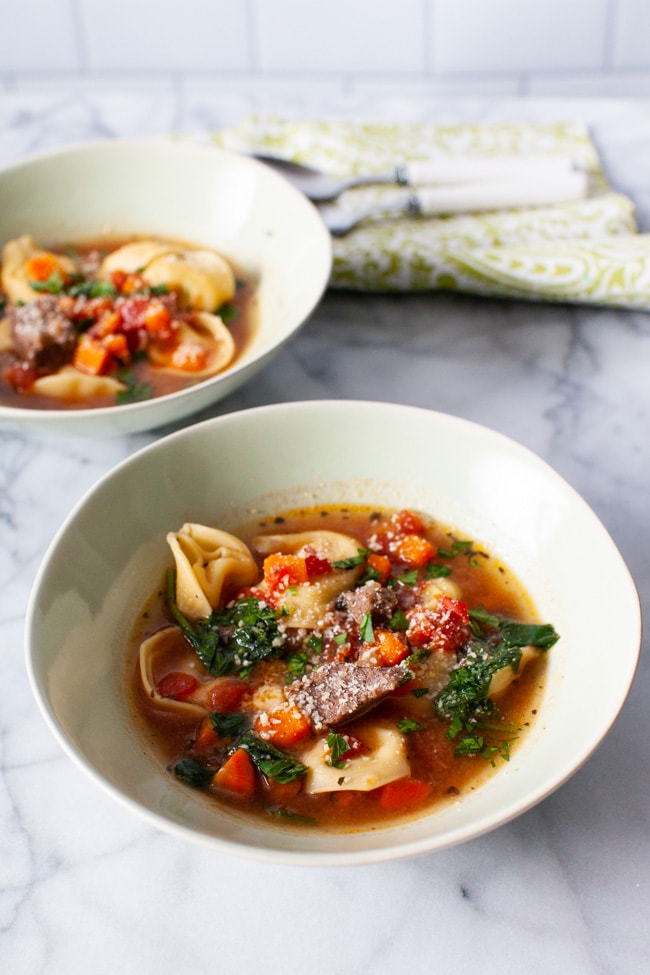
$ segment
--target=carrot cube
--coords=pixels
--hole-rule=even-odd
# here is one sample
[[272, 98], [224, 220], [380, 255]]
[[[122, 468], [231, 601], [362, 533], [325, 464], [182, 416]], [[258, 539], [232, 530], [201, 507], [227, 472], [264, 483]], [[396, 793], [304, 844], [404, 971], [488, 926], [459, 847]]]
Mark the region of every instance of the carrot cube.
[[378, 790], [378, 797], [379, 803], [385, 810], [396, 812], [405, 810], [425, 800], [431, 795], [433, 788], [429, 783], [407, 777], [387, 784]]
[[245, 797], [250, 797], [254, 794], [256, 786], [256, 774], [255, 767], [247, 751], [242, 748], [238, 748], [229, 757], [213, 778], [213, 785], [236, 793]]

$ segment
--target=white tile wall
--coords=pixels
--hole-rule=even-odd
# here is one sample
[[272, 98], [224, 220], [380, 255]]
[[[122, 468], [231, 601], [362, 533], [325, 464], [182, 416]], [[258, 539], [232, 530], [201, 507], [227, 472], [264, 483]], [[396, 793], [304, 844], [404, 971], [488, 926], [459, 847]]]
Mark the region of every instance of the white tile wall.
[[415, 86], [435, 94], [556, 93], [648, 95], [650, 91], [650, 0], [351, 0], [155, 0], [2, 0], [2, 27], [0, 31], [0, 90], [40, 79], [123, 79], [129, 77], [190, 81], [204, 79], [268, 89], [286, 81], [299, 93], [300, 86], [327, 84], [342, 92], [361, 92], [369, 86], [384, 85], [398, 97]]
[[650, 0], [617, 0], [617, 14], [612, 52], [612, 60], [614, 65], [618, 67], [650, 67]]
[[178, 72], [245, 71], [251, 67], [246, 3], [229, 0], [162, 0], [153, 6], [150, 0], [76, 0], [85, 62], [89, 70]]
[[548, 71], [567, 69], [591, 69], [602, 66], [608, 0], [545, 0], [541, 3], [522, 0], [435, 0], [432, 27], [435, 68], [443, 72], [477, 72], [502, 73]]
[[75, 29], [73, 10], [69, 0], [49, 0], [45, 3], [40, 0], [2, 0], [2, 23], [0, 29], [0, 71], [24, 72], [48, 70], [77, 71], [81, 66], [79, 45]]
[[376, 0], [257, 0], [255, 20], [260, 69], [271, 71], [344, 73], [394, 75], [421, 72], [425, 69], [424, 18], [426, 8], [421, 0], [400, 0], [394, 3]]

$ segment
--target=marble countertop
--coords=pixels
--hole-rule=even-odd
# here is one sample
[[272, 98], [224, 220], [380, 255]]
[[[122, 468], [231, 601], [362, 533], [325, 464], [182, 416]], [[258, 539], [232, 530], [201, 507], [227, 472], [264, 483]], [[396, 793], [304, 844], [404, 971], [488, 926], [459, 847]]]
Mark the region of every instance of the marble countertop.
[[[608, 737], [584, 767], [556, 793], [510, 824], [467, 844], [428, 856], [368, 867], [315, 869], [279, 867], [217, 854], [159, 832], [105, 796], [62, 752], [43, 722], [28, 685], [23, 656], [23, 618], [33, 578], [49, 542], [74, 504], [101, 475], [142, 446], [168, 431], [101, 439], [38, 434], [6, 426], [0, 428], [0, 743], [0, 969], [12, 975], [113, 975], [114, 971], [152, 975], [191, 971], [331, 973], [464, 972], [587, 975], [647, 973], [650, 954], [650, 775], [647, 694], [650, 690], [650, 671], [644, 654], [629, 699]], [[328, 293], [307, 327], [257, 379], [201, 417], [284, 400], [331, 398], [379, 399], [432, 408], [476, 420], [517, 439], [547, 460], [585, 497], [609, 530], [631, 570], [646, 608], [650, 590], [650, 436], [650, 316], [646, 313], [482, 299], [450, 294], [386, 296]], [[267, 108], [296, 115], [332, 114], [391, 120], [582, 119], [589, 122], [612, 184], [635, 199], [642, 230], [650, 229], [650, 103], [601, 101], [434, 101], [417, 92], [408, 100], [385, 97], [329, 98], [323, 90], [268, 94], [220, 89], [216, 86], [59, 86], [14, 89], [0, 93], [0, 162], [86, 138], [197, 130], [232, 124], [248, 111]]]

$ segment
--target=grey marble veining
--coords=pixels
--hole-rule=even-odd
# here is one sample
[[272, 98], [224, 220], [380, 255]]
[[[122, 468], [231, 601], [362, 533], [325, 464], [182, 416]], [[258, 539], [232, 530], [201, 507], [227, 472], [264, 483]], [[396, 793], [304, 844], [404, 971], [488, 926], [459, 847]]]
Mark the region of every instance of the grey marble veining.
[[[552, 970], [572, 975], [642, 975], [650, 964], [650, 763], [648, 757], [649, 666], [644, 654], [629, 699], [606, 741], [563, 788], [521, 818], [463, 846], [408, 861], [351, 869], [284, 868], [221, 856], [160, 833], [119, 806], [85, 777], [53, 740], [31, 697], [23, 660], [23, 620], [32, 583], [47, 545], [78, 500], [99, 477], [132, 452], [168, 431], [106, 439], [46, 435], [4, 426], [0, 439], [0, 969], [12, 975], [101, 975], [116, 972], [156, 975], [203, 970], [235, 973], [300, 971], [382, 975], [398, 971], [544, 975]], [[650, 436], [650, 316], [613, 310], [485, 300], [458, 295], [375, 296], [330, 292], [297, 338], [248, 386], [195, 419], [272, 402], [318, 398], [382, 399], [442, 410], [481, 422], [519, 440], [550, 462], [587, 500], [606, 525], [633, 573], [646, 611], [650, 586]], [[215, 128], [268, 104], [268, 93], [219, 90], [215, 85], [123, 87], [97, 83], [90, 86], [29, 87], [0, 93], [0, 163], [81, 139]], [[521, 101], [402, 102], [361, 98], [328, 106], [332, 113], [378, 118], [584, 118], [590, 123], [613, 183], [636, 199], [643, 228], [650, 226], [650, 103]], [[326, 92], [289, 94], [272, 106], [276, 112], [321, 114], [328, 110]]]

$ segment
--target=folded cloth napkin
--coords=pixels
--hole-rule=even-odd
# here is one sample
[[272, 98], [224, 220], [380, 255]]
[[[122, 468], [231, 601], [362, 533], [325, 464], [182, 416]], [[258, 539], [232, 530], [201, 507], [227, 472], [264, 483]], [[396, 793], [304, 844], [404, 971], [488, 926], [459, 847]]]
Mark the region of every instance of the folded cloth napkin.
[[[411, 217], [365, 221], [345, 237], [333, 239], [332, 287], [359, 291], [417, 291], [441, 289], [504, 297], [594, 304], [650, 310], [650, 236], [638, 232], [632, 200], [610, 189], [587, 127], [580, 122], [443, 124], [423, 123], [385, 125], [350, 121], [292, 121], [272, 116], [250, 116], [237, 126], [210, 135], [217, 145], [243, 152], [260, 152], [282, 156], [320, 168], [334, 176], [388, 171], [398, 163], [444, 157], [482, 158], [509, 155], [557, 155], [571, 157], [590, 174], [590, 197], [574, 203], [533, 208], [443, 217]], [[379, 203], [395, 190], [380, 186], [351, 189], [330, 206], [354, 210]]]

